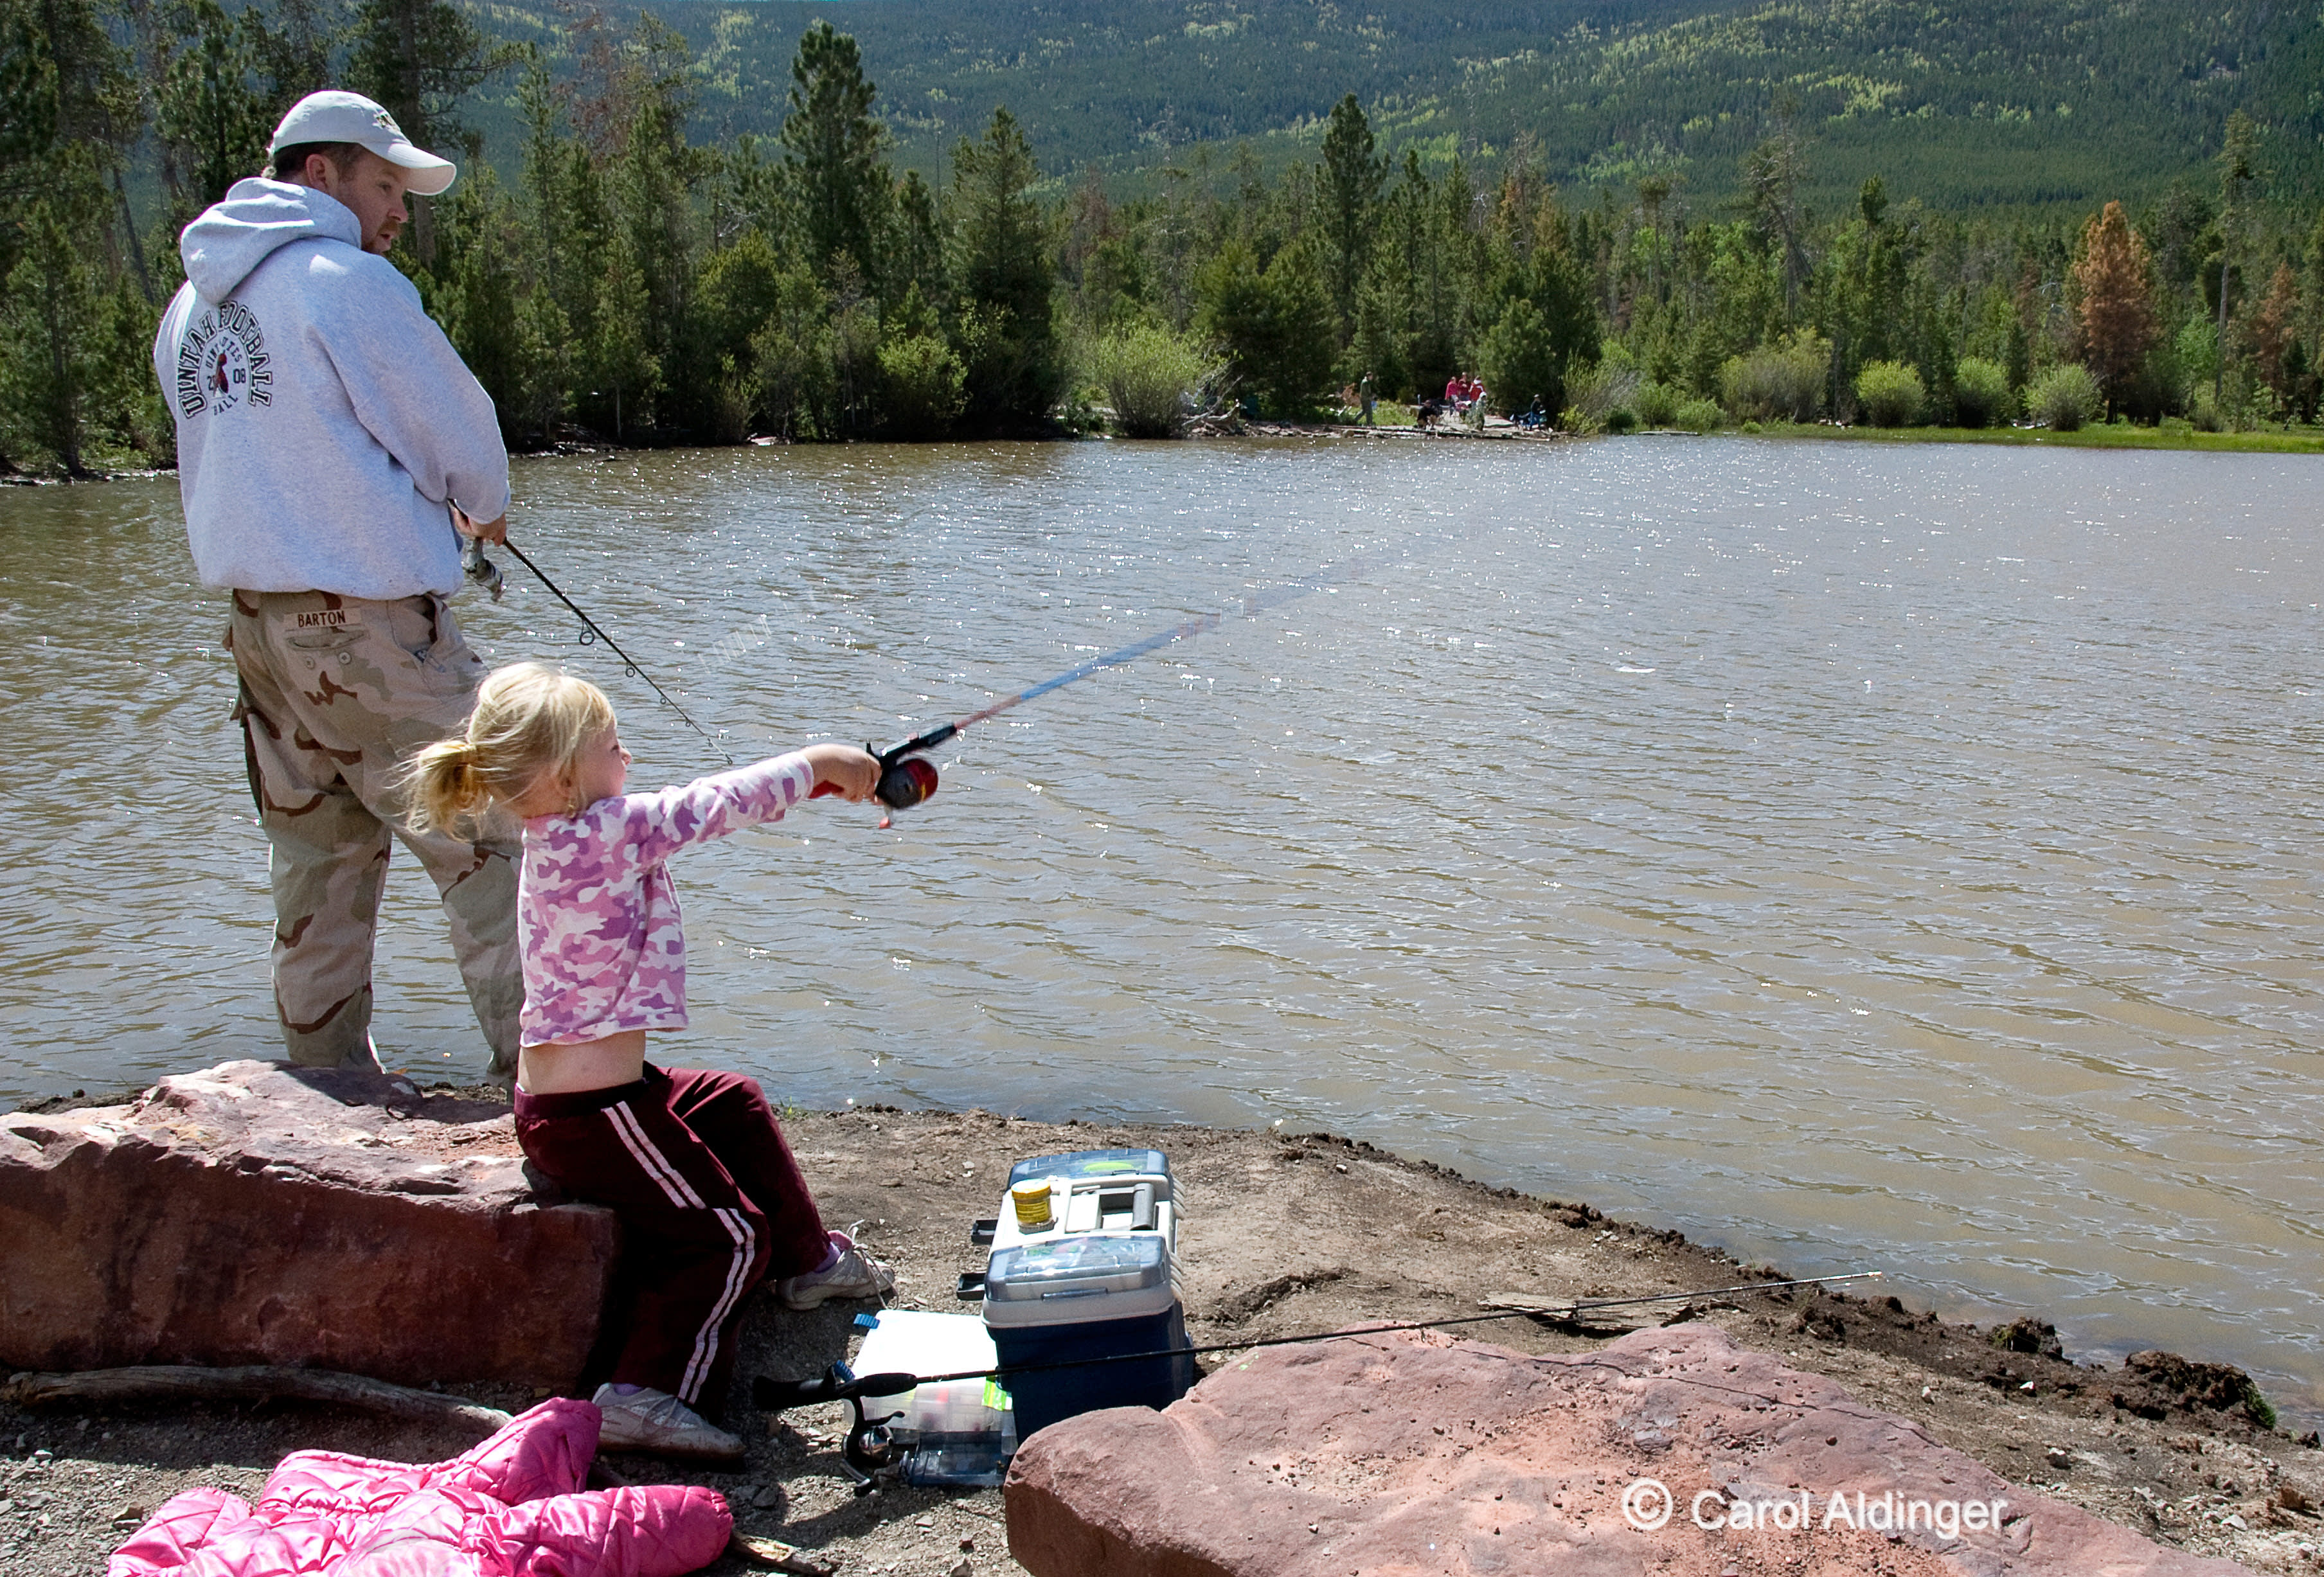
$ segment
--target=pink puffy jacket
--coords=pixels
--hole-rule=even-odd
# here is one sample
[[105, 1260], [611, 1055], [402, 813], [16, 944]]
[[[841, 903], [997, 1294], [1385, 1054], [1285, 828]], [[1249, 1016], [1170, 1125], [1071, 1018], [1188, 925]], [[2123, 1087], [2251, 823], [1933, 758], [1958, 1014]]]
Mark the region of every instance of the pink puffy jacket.
[[318, 1452], [292, 1452], [277, 1467], [254, 1507], [226, 1490], [206, 1488], [187, 1490], [164, 1504], [109, 1561], [106, 1577], [677, 1577], [708, 1564], [725, 1549], [733, 1523], [724, 1498], [712, 1489], [691, 1486], [645, 1486], [582, 1492], [599, 1435], [600, 1411], [588, 1402], [554, 1398], [519, 1416], [490, 1439], [449, 1462], [417, 1466]]

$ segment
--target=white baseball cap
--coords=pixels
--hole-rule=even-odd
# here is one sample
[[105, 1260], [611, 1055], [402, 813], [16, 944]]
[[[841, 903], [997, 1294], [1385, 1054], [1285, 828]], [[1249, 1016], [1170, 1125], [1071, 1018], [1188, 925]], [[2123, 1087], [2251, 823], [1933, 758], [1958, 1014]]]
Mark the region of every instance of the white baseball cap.
[[308, 95], [290, 108], [275, 130], [270, 146], [270, 158], [288, 147], [316, 143], [356, 143], [409, 172], [409, 190], [421, 196], [439, 195], [454, 182], [457, 166], [412, 144], [386, 109], [368, 97], [345, 90], [325, 90]]

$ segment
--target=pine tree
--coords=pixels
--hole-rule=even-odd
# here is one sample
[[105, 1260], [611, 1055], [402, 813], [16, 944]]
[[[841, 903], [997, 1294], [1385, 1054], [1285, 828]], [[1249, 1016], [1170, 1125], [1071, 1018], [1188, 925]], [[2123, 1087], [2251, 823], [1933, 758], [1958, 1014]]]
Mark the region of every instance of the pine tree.
[[1799, 187], [1805, 172], [1800, 141], [1792, 124], [1797, 106], [1789, 102], [1777, 106], [1777, 131], [1752, 151], [1744, 161], [1742, 172], [1751, 208], [1763, 234], [1779, 258], [1786, 315], [1794, 313], [1809, 266], [1804, 246], [1804, 218], [1799, 200]]
[[2301, 305], [2297, 277], [2288, 263], [2278, 264], [2267, 290], [2246, 321], [2246, 339], [2258, 376], [2283, 405], [2293, 404], [2296, 383], [2306, 372], [2304, 348], [2301, 346], [2299, 329]]
[[1252, 247], [1240, 237], [1229, 239], [1196, 275], [1197, 328], [1221, 348], [1237, 388], [1256, 394], [1272, 414], [1296, 415], [1315, 401], [1328, 387], [1334, 348], [1329, 296], [1306, 241], [1286, 245], [1263, 270]]
[[864, 78], [856, 41], [821, 21], [802, 36], [792, 67], [788, 114], [779, 134], [803, 244], [818, 278], [830, 284], [838, 258], [845, 258], [856, 279], [879, 286], [883, 261], [877, 244], [886, 227], [890, 188], [884, 130], [871, 114], [875, 87]]
[[962, 337], [972, 420], [989, 425], [1013, 425], [1043, 420], [1063, 387], [1064, 368], [1054, 327], [1054, 268], [1047, 224], [1029, 189], [1039, 175], [1029, 147], [1014, 117], [998, 108], [980, 144], [962, 140], [954, 152], [949, 215], [953, 226], [952, 279], [956, 318], [973, 327]]
[[2152, 259], [2144, 242], [2130, 226], [2119, 202], [2111, 201], [2084, 229], [2082, 260], [2074, 266], [2073, 277], [2080, 292], [2079, 314], [2087, 361], [2109, 404], [2109, 414], [2156, 338], [2158, 325], [2151, 285]]
[[[1536, 240], [1528, 261], [1526, 296], [1537, 310], [1558, 372], [1559, 388], [1526, 392], [1545, 393], [1546, 409], [1554, 412], [1563, 409], [1563, 383], [1576, 371], [1597, 360], [1600, 351], [1600, 322], [1583, 262], [1574, 252], [1556, 203], [1545, 201], [1536, 217]], [[1500, 394], [1506, 410], [1522, 410], [1526, 405], [1505, 403], [1517, 392], [1513, 389]]]
[[[1463, 371], [1461, 356], [1470, 337], [1473, 294], [1482, 271], [1482, 240], [1471, 227], [1476, 197], [1464, 162], [1457, 157], [1440, 182], [1414, 185], [1416, 208], [1406, 236], [1412, 272], [1408, 364], [1419, 397], [1434, 397], [1456, 372]], [[1407, 153], [1406, 181], [1410, 186], [1417, 175], [1416, 158]]]
[[2302, 307], [2299, 338], [2311, 378], [2324, 367], [2324, 210], [2320, 210], [2307, 239], [2301, 286]]
[[331, 60], [339, 42], [339, 31], [329, 19], [341, 14], [333, 0], [272, 0], [270, 5], [250, 5], [238, 18], [243, 43], [263, 82], [260, 97], [269, 126], [302, 97], [335, 85]]
[[[494, 42], [450, 0], [357, 0], [347, 59], [346, 85], [383, 106], [415, 145], [437, 151], [456, 148], [462, 129], [457, 114], [458, 100], [520, 58], [519, 46]], [[413, 252], [423, 266], [433, 268], [437, 260], [431, 198], [415, 198], [411, 199]]]
[[99, 433], [102, 397], [112, 379], [103, 355], [113, 337], [106, 333], [108, 302], [103, 269], [78, 241], [106, 200], [85, 158], [66, 164], [60, 188], [33, 200], [23, 220], [24, 245], [5, 282], [5, 306], [0, 310], [0, 445], [20, 452], [24, 447], [44, 451], [67, 475], [90, 475], [88, 448]]
[[931, 305], [938, 305], [950, 299], [945, 263], [945, 244], [944, 226], [936, 196], [918, 171], [911, 171], [898, 183], [893, 208], [893, 234], [890, 248], [890, 278], [905, 281], [906, 290], [918, 289]]
[[387, 107], [409, 139], [422, 147], [455, 146], [459, 130], [457, 101], [520, 58], [516, 46], [496, 42], [448, 0], [357, 0], [347, 60], [348, 85]]
[[1673, 194], [1675, 183], [1670, 176], [1658, 174], [1641, 179], [1637, 186], [1637, 198], [1645, 223], [1645, 231], [1648, 244], [1646, 249], [1648, 293], [1659, 306], [1665, 300], [1660, 276], [1665, 243], [1662, 232], [1662, 211]]
[[790, 438], [841, 437], [836, 412], [837, 386], [833, 356], [830, 300], [811, 272], [802, 267], [782, 267], [773, 272], [773, 304], [762, 325], [750, 340], [750, 367], [758, 413], [767, 430]]
[[601, 404], [610, 410], [616, 442], [623, 440], [629, 429], [650, 420], [652, 398], [661, 386], [661, 370], [646, 336], [650, 296], [627, 229], [615, 229], [606, 251], [604, 273], [598, 282], [593, 334], [586, 348], [586, 366]]
[[131, 151], [143, 135], [143, 97], [129, 52], [116, 42], [97, 0], [0, 0], [0, 278], [11, 271], [35, 198], [87, 178], [111, 190], [110, 206], [101, 200], [85, 215], [80, 237], [102, 246], [107, 266], [119, 267], [124, 244], [132, 263], [143, 272], [121, 174]]
[[647, 307], [641, 331], [666, 395], [657, 414], [669, 425], [696, 428], [706, 418], [700, 401], [715, 387], [719, 348], [702, 345], [691, 321], [692, 290], [698, 248], [695, 198], [704, 164], [684, 135], [692, 107], [689, 50], [683, 38], [649, 12], [638, 15], [627, 79], [626, 134], [611, 172], [610, 189], [620, 222], [625, 228]]
[[1354, 93], [1347, 94], [1333, 109], [1323, 140], [1320, 174], [1328, 253], [1328, 279], [1341, 343], [1345, 344], [1354, 332], [1358, 289], [1369, 258], [1372, 218], [1387, 176], [1384, 163], [1375, 153], [1373, 134]]
[[[193, 33], [170, 62], [159, 95], [157, 128], [176, 156], [172, 166], [182, 171], [189, 186], [180, 196], [188, 210], [202, 209], [219, 200], [235, 181], [258, 171], [276, 118], [253, 79], [259, 66], [250, 47], [248, 30], [229, 20], [216, 0], [191, 0], [185, 12]], [[258, 13], [244, 13], [245, 22]]]
[[516, 384], [509, 405], [501, 410], [503, 430], [515, 434], [521, 443], [535, 438], [545, 445], [555, 441], [558, 427], [571, 407], [574, 375], [574, 337], [571, 325], [552, 292], [538, 286], [520, 297], [516, 324]]
[[448, 261], [435, 311], [461, 357], [494, 403], [505, 440], [522, 441], [525, 371], [522, 359], [529, 350], [521, 329], [517, 274], [520, 238], [518, 218], [489, 164], [478, 160], [444, 205], [442, 232]]
[[94, 0], [0, 0], [0, 317], [9, 329], [0, 373], [0, 472], [11, 469], [10, 455], [40, 449], [71, 475], [88, 471], [88, 446], [100, 437], [126, 438], [129, 426], [112, 393], [149, 377], [141, 346], [127, 368], [119, 365], [121, 336], [113, 330], [117, 280], [133, 275], [149, 302], [152, 290], [122, 175], [130, 152], [143, 134], [142, 95], [126, 50], [115, 41]]
[[529, 254], [535, 266], [535, 287], [556, 292], [570, 217], [566, 209], [565, 175], [570, 157], [571, 141], [563, 134], [561, 102], [541, 54], [536, 49], [530, 56], [519, 86], [519, 106], [523, 125], [521, 191]]
[[2247, 217], [2246, 206], [2250, 189], [2261, 180], [2256, 127], [2240, 109], [2227, 118], [2222, 151], [2216, 161], [2221, 182], [2222, 198], [2219, 222], [2221, 239], [2218, 324], [2218, 365], [2214, 383], [2214, 401], [2224, 403], [2231, 269]]

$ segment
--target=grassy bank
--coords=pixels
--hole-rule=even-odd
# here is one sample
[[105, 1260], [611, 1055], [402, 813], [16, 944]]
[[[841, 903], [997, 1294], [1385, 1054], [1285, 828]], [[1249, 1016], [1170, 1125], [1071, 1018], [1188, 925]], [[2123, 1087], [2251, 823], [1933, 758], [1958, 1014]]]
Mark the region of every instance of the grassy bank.
[[2093, 426], [2072, 431], [2010, 428], [1980, 429], [1928, 427], [1890, 429], [1780, 422], [1742, 430], [1746, 436], [1897, 443], [1959, 443], [2015, 446], [2249, 453], [2324, 454], [2324, 429], [2291, 431], [2218, 432], [2131, 426]]

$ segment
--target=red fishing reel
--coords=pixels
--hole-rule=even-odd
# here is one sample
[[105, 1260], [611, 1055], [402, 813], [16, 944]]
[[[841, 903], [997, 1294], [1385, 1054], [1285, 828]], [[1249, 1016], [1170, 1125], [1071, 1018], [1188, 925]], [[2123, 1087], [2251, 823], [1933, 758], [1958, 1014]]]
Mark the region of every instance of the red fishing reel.
[[[949, 724], [903, 742], [885, 752], [873, 752], [868, 744], [865, 749], [879, 761], [881, 770], [873, 797], [891, 810], [907, 809], [925, 802], [937, 791], [939, 775], [935, 765], [918, 753], [954, 737], [957, 727]], [[809, 797], [824, 797], [837, 793], [830, 785], [817, 785]]]
[[892, 809], [904, 809], [921, 804], [935, 794], [938, 786], [937, 768], [924, 757], [911, 756], [890, 762], [882, 758], [882, 770], [874, 797]]

